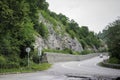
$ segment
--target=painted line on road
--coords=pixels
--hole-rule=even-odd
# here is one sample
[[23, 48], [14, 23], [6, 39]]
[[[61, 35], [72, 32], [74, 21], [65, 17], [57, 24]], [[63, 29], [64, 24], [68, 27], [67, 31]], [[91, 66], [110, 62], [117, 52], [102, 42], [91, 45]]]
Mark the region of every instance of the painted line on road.
[[[69, 69], [75, 70], [75, 68], [69, 67], [70, 66], [65, 66], [65, 64], [62, 64], [62, 67]], [[78, 69], [76, 69], [76, 70], [77, 70]]]
[[[78, 67], [75, 68], [75, 67], [66, 66], [66, 64], [62, 64], [61, 66], [67, 69], [69, 69], [79, 71], [88, 72], [88, 70], [86, 69], [81, 69]], [[81, 68], [85, 68], [83, 67], [85, 66], [81, 67]]]

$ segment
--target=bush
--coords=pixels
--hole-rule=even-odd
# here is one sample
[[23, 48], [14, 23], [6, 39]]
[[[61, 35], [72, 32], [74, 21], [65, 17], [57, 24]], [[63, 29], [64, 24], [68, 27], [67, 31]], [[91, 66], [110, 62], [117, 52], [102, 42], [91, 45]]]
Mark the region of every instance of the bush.
[[42, 10], [41, 9], [41, 13], [43, 16], [45, 18], [49, 21], [55, 26], [57, 26], [57, 22], [54, 18], [50, 16], [51, 15], [46, 12]]
[[87, 44], [84, 39], [81, 39], [79, 40], [84, 50], [86, 48]]
[[0, 58], [0, 64], [2, 64], [6, 63], [6, 59], [1, 55]]
[[120, 64], [120, 60], [114, 57], [112, 59], [111, 57], [108, 61], [108, 63], [116, 64]]
[[0, 68], [3, 69], [4, 68], [5, 69], [18, 68], [19, 67], [19, 63], [16, 63], [9, 60], [7, 60], [2, 56], [0, 56]]
[[34, 55], [33, 58], [33, 62], [38, 64], [39, 62], [40, 57], [38, 55]]
[[0, 68], [3, 68], [6, 63], [6, 59], [2, 56], [0, 56]]
[[68, 32], [70, 35], [73, 40], [76, 35], [74, 31], [73, 30], [69, 30]]
[[0, 64], [0, 68], [3, 69], [8, 69], [17, 68], [21, 67], [19, 65], [19, 63], [11, 62], [7, 63]]
[[20, 67], [19, 63], [11, 62], [9, 63], [8, 63], [5, 65], [7, 69], [18, 68]]
[[43, 53], [46, 52], [50, 52], [63, 53], [68, 54], [69, 53], [68, 50], [61, 50], [49, 49], [45, 49], [44, 48]]
[[28, 63], [27, 58], [25, 59], [21, 59], [20, 64], [20, 66], [24, 66], [24, 67], [28, 65]]
[[73, 54], [73, 51], [71, 49], [65, 48], [64, 51], [70, 54]]
[[74, 55], [80, 55], [80, 52], [78, 52], [74, 51], [73, 54]]
[[47, 39], [49, 32], [47, 26], [43, 25], [45, 24], [41, 22], [42, 23], [40, 23], [36, 26], [35, 27], [36, 30], [42, 37]]
[[85, 55], [91, 53], [91, 51], [89, 50], [84, 50], [80, 53], [83, 55]]
[[36, 64], [32, 65], [31, 69], [32, 68], [34, 70], [41, 70], [39, 71], [44, 70], [45, 70], [51, 67], [51, 64], [45, 63], [43, 63], [38, 65]]

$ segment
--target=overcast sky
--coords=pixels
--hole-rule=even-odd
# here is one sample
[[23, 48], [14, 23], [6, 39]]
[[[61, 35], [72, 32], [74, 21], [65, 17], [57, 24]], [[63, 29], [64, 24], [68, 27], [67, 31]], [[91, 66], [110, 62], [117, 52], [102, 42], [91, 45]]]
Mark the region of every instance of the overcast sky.
[[107, 25], [111, 22], [112, 22], [120, 16], [120, 0], [46, 0], [49, 4], [49, 9], [52, 11], [56, 12], [57, 14], [60, 13], [64, 14], [65, 15], [71, 19], [73, 19], [81, 26], [88, 26], [88, 27], [90, 30], [95, 32], [98, 33], [98, 32], [103, 30], [106, 26]]

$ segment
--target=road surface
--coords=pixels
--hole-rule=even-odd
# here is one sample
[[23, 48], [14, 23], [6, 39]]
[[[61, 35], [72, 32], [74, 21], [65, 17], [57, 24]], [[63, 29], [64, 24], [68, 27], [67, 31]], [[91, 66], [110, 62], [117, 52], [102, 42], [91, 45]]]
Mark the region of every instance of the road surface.
[[[94, 58], [82, 61], [78, 61], [66, 62], [62, 62], [53, 64], [52, 68], [50, 68], [50, 69], [46, 71], [42, 71], [42, 72], [40, 71], [32, 73], [28, 73], [16, 74], [0, 75], [0, 80], [83, 80], [81, 79], [86, 78], [86, 80], [87, 80], [88, 77], [98, 78], [102, 77], [103, 78], [98, 80], [113, 80], [110, 78], [113, 78], [120, 77], [120, 70], [116, 69], [107, 68], [98, 66], [97, 64], [102, 61], [104, 61], [102, 60], [108, 58], [104, 56], [103, 58], [98, 57], [94, 57]], [[97, 80], [99, 79], [95, 79], [93, 80]], [[106, 79], [103, 79], [104, 78]]]

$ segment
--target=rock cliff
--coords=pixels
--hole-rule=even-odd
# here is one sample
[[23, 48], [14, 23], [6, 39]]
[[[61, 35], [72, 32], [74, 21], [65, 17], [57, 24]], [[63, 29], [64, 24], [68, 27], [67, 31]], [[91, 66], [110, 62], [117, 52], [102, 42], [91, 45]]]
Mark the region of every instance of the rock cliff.
[[76, 39], [78, 38], [71, 38], [69, 34], [66, 32], [65, 31], [63, 27], [63, 25], [58, 22], [57, 23], [56, 27], [55, 25], [54, 27], [53, 23], [52, 23], [48, 20], [44, 18], [46, 17], [43, 17], [43, 16], [40, 12], [39, 17], [39, 22], [41, 23], [42, 22], [47, 28], [49, 33], [47, 38], [46, 39], [40, 36], [41, 35], [37, 36], [36, 37], [35, 48], [41, 47], [45, 49], [55, 49], [59, 50], [68, 49], [72, 49], [70, 50], [81, 52], [83, 49], [81, 43]]

